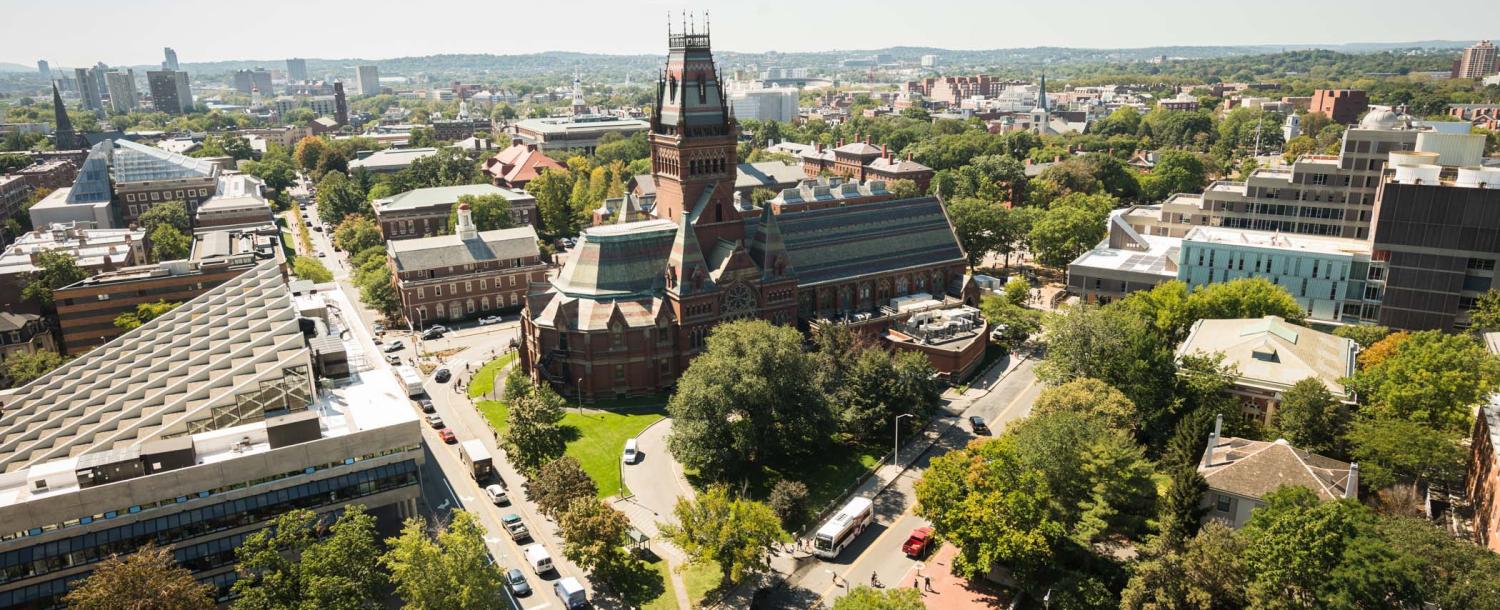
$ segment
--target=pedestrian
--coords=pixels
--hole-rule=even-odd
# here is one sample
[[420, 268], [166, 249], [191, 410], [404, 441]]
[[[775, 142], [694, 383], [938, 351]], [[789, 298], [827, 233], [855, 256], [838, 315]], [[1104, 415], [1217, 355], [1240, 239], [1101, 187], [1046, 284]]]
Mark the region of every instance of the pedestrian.
[[919, 595], [922, 592], [919, 581], [914, 577], [913, 583], [913, 587], [914, 589], [919, 591]]
[[933, 591], [930, 582], [930, 576], [924, 576], [923, 577], [925, 590], [930, 592]]

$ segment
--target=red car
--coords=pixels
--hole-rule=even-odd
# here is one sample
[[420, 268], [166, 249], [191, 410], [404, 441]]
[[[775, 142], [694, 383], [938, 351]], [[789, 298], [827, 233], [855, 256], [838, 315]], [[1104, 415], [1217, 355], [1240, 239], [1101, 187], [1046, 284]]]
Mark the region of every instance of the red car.
[[922, 527], [914, 530], [905, 542], [902, 547], [903, 552], [909, 557], [914, 558], [921, 558], [928, 550], [933, 540], [933, 528], [929, 527]]
[[443, 428], [438, 431], [440, 437], [446, 444], [453, 444], [457, 442], [456, 436], [452, 430], [447, 428]]

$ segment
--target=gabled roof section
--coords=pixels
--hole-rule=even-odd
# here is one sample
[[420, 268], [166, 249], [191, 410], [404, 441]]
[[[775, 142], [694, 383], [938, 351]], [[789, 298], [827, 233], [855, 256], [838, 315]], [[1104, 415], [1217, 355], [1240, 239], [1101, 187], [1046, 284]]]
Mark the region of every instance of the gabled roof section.
[[607, 224], [585, 229], [579, 237], [579, 241], [553, 283], [554, 288], [564, 295], [575, 298], [604, 301], [654, 295], [662, 289], [667, 262], [678, 227], [669, 220], [652, 219], [625, 224]]
[[751, 258], [761, 270], [761, 279], [766, 282], [780, 280], [787, 276], [793, 276], [797, 273], [791, 265], [776, 214], [773, 213], [770, 205], [765, 205], [762, 210], [757, 228], [750, 240], [748, 251]]
[[1211, 489], [1227, 492], [1247, 498], [1259, 499], [1283, 485], [1301, 486], [1313, 490], [1323, 501], [1345, 498], [1350, 481], [1351, 464], [1295, 448], [1284, 439], [1268, 442], [1226, 437], [1207, 449], [1208, 463], [1199, 465], [1199, 471]]
[[1359, 345], [1348, 339], [1293, 324], [1277, 316], [1267, 316], [1262, 318], [1205, 320], [1195, 321], [1188, 336], [1178, 348], [1178, 357], [1198, 352], [1224, 354], [1226, 361], [1235, 364], [1239, 371], [1237, 383], [1270, 391], [1284, 391], [1302, 379], [1317, 378], [1336, 396], [1347, 399], [1349, 395], [1342, 383], [1343, 379], [1353, 374]]
[[933, 196], [872, 204], [836, 207], [810, 211], [780, 214], [777, 219], [789, 259], [789, 268], [794, 266], [799, 283], [805, 286], [940, 264], [964, 264], [964, 254], [940, 201]]
[[713, 189], [709, 187], [700, 199], [693, 213], [680, 215], [675, 237], [671, 245], [666, 266], [666, 287], [668, 291], [681, 295], [694, 294], [712, 290], [714, 283], [690, 219], [695, 218], [706, 202]]

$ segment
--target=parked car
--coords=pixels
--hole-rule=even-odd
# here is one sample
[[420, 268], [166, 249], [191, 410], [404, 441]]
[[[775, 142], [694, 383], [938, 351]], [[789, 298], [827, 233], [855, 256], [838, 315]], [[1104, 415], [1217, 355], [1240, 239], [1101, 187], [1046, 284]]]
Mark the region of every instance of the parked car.
[[401, 358], [395, 354], [387, 354], [383, 357], [389, 364], [394, 365], [399, 365], [401, 362]]
[[318, 232], [323, 232], [324, 230], [322, 226], [312, 226], [313, 231]]
[[481, 325], [489, 325], [496, 324], [501, 322], [503, 318], [500, 316], [487, 316], [478, 318], [478, 323]]
[[562, 602], [563, 607], [567, 610], [574, 610], [587, 607], [588, 601], [586, 591], [575, 577], [566, 577], [554, 583], [554, 592]]
[[428, 414], [425, 419], [429, 426], [435, 429], [444, 429], [446, 424], [440, 416], [435, 414]]
[[990, 431], [984, 419], [979, 416], [970, 416], [969, 421], [972, 432], [977, 435], [990, 435]]
[[518, 597], [524, 597], [530, 595], [532, 590], [524, 574], [520, 569], [515, 568], [511, 568], [506, 571], [505, 576], [506, 585], [510, 588], [512, 594]]
[[445, 330], [440, 327], [426, 329], [421, 335], [422, 340], [430, 340], [440, 338], [445, 334]]
[[933, 538], [933, 528], [929, 527], [922, 527], [914, 529], [902, 547], [903, 552], [910, 558], [919, 559], [923, 557], [929, 549]]
[[435, 407], [433, 402], [430, 399], [422, 398], [417, 400], [419, 407], [423, 413], [431, 414], [435, 413]]
[[451, 379], [451, 372], [445, 368], [437, 369], [433, 379], [439, 383], [445, 383]]
[[634, 464], [638, 461], [640, 455], [638, 451], [637, 440], [633, 438], [626, 440], [622, 456], [622, 462], [627, 465]]
[[404, 344], [401, 340], [397, 340], [391, 342], [384, 347], [384, 351], [388, 353], [399, 351], [404, 349]]
[[372, 328], [373, 332], [377, 333], [381, 333], [386, 330], [384, 324], [378, 321], [372, 324]]
[[443, 428], [438, 431], [440, 439], [447, 444], [455, 444], [457, 441], [455, 433], [451, 429]]
[[501, 485], [495, 484], [489, 484], [484, 489], [486, 495], [492, 503], [498, 506], [510, 503], [506, 490]]

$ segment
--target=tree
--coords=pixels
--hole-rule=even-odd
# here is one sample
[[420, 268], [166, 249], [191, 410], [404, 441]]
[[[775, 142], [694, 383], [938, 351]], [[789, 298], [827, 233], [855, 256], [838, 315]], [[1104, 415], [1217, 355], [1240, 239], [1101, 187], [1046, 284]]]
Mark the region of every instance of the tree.
[[55, 352], [48, 350], [38, 350], [30, 352], [18, 350], [4, 357], [3, 363], [4, 375], [10, 382], [12, 387], [17, 387], [30, 382], [60, 366], [66, 361], [62, 356]]
[[1400, 345], [1410, 338], [1411, 334], [1406, 331], [1395, 331], [1388, 334], [1365, 347], [1358, 355], [1357, 360], [1360, 369], [1374, 368], [1394, 354]]
[[916, 485], [917, 514], [930, 520], [939, 535], [959, 549], [952, 563], [955, 573], [969, 577], [984, 573], [997, 563], [1009, 567], [1019, 580], [1029, 584], [1034, 576], [1053, 556], [1053, 543], [1064, 535], [1064, 526], [1056, 521], [1050, 507], [1048, 481], [1042, 473], [1026, 468], [1015, 444], [995, 439], [973, 443], [966, 448], [935, 457]]
[[534, 179], [527, 183], [527, 190], [537, 199], [537, 209], [541, 220], [544, 233], [553, 236], [573, 235], [577, 232], [575, 215], [569, 203], [574, 181], [568, 171], [546, 168]]
[[1255, 277], [1238, 279], [1202, 286], [1192, 292], [1187, 299], [1188, 323], [1201, 319], [1259, 318], [1269, 315], [1279, 316], [1293, 323], [1300, 323], [1306, 315], [1306, 310], [1298, 304], [1286, 289], [1263, 278]]
[[1351, 458], [1360, 464], [1362, 485], [1368, 489], [1381, 489], [1406, 479], [1441, 483], [1454, 483], [1462, 478], [1466, 460], [1466, 453], [1453, 432], [1435, 429], [1424, 423], [1393, 417], [1375, 417], [1355, 422], [1347, 436]]
[[1494, 380], [1500, 372], [1496, 360], [1470, 335], [1448, 335], [1439, 331], [1424, 331], [1411, 334], [1409, 339], [1399, 343], [1392, 355], [1355, 373], [1350, 385], [1368, 403], [1371, 414], [1420, 422], [1437, 429], [1463, 434], [1469, 430], [1474, 406], [1494, 388]]
[[982, 262], [987, 254], [996, 249], [996, 241], [1002, 230], [1001, 224], [1004, 222], [1005, 208], [998, 204], [971, 197], [950, 199], [947, 208], [949, 216], [953, 224], [954, 231], [964, 249], [969, 266], [972, 270]]
[[1074, 193], [1057, 201], [1037, 219], [1031, 229], [1030, 242], [1039, 263], [1052, 267], [1062, 268], [1082, 254], [1096, 246], [1104, 237], [1106, 230], [1105, 224], [1109, 211], [1113, 206], [1113, 198], [1105, 195], [1089, 196]]
[[142, 303], [137, 305], [135, 311], [123, 313], [116, 317], [114, 321], [114, 326], [128, 331], [137, 328], [154, 319], [169, 312], [182, 304], [181, 302], [168, 303], [162, 300], [152, 303]]
[[1018, 306], [1024, 306], [1029, 299], [1031, 294], [1031, 288], [1029, 283], [1024, 279], [1016, 275], [1006, 282], [1002, 289], [1002, 298], [1013, 305]]
[[163, 225], [171, 226], [181, 233], [188, 233], [191, 229], [190, 219], [187, 212], [186, 204], [181, 201], [169, 201], [152, 206], [140, 215], [137, 220], [138, 224], [147, 235], [151, 235], [158, 228]]
[[511, 461], [523, 472], [535, 472], [544, 465], [562, 456], [566, 447], [566, 442], [559, 424], [563, 418], [565, 405], [562, 398], [547, 384], [533, 388], [510, 405], [509, 425], [501, 435], [500, 441]]
[[1107, 532], [1135, 533], [1154, 511], [1155, 488], [1150, 479], [1151, 465], [1145, 459], [1143, 451], [1130, 437], [1109, 428], [1103, 420], [1079, 413], [1059, 412], [1033, 416], [1011, 424], [1001, 438], [1014, 445], [1021, 466], [1046, 478], [1054, 518], [1074, 540], [1086, 546]]
[[1333, 334], [1339, 337], [1350, 339], [1354, 341], [1363, 349], [1367, 349], [1388, 336], [1392, 332], [1388, 327], [1370, 324], [1352, 324], [1338, 327], [1334, 329]]
[[26, 274], [25, 284], [22, 290], [22, 297], [34, 301], [44, 309], [51, 309], [53, 305], [53, 291], [87, 278], [89, 274], [78, 266], [73, 256], [60, 251], [47, 250], [34, 254], [32, 264], [35, 270]]
[[858, 586], [849, 591], [846, 595], [837, 598], [833, 606], [833, 610], [923, 610], [927, 607], [922, 600], [923, 595], [920, 590], [913, 588], [876, 589], [868, 586]]
[[1099, 380], [1090, 378], [1077, 378], [1062, 384], [1050, 387], [1042, 391], [1033, 404], [1031, 414], [1037, 416], [1058, 412], [1078, 413], [1103, 420], [1110, 427], [1133, 435], [1139, 428], [1141, 422], [1135, 404], [1120, 391]]
[[681, 463], [709, 481], [723, 481], [777, 460], [793, 461], [815, 453], [827, 444], [834, 425], [831, 409], [815, 381], [816, 366], [811, 356], [802, 350], [802, 337], [795, 329], [758, 320], [732, 322], [715, 326], [707, 340], [707, 349], [695, 358], [679, 380], [677, 389], [667, 405], [674, 422], [669, 441], [670, 450]]
[[626, 557], [622, 546], [629, 523], [624, 514], [595, 497], [576, 498], [558, 518], [559, 528], [564, 539], [563, 555], [578, 566], [599, 576], [617, 573], [615, 569], [623, 563]]
[[[536, 500], [539, 512], [554, 520], [559, 520], [563, 512], [576, 500], [582, 498], [595, 498], [598, 493], [596, 484], [582, 468], [578, 460], [570, 456], [563, 456], [546, 463], [535, 476], [527, 481], [528, 495]], [[507, 378], [506, 386], [508, 394], [512, 376], [525, 381], [524, 375], [520, 377], [512, 375]]]
[[233, 610], [271, 610], [302, 607], [304, 591], [303, 567], [297, 558], [317, 540], [314, 529], [318, 524], [318, 516], [309, 509], [296, 509], [277, 516], [269, 526], [250, 535], [235, 550], [237, 578], [231, 589], [236, 597]]
[[1418, 582], [1425, 599], [1440, 608], [1500, 608], [1500, 586], [1496, 585], [1495, 574], [1500, 573], [1500, 556], [1485, 548], [1457, 538], [1447, 531], [1424, 519], [1401, 517], [1387, 517], [1379, 520], [1376, 527], [1378, 534], [1396, 553], [1407, 557], [1420, 558]]
[[1326, 455], [1341, 455], [1340, 444], [1349, 420], [1348, 407], [1337, 400], [1322, 381], [1316, 378], [1308, 378], [1298, 382], [1285, 392], [1273, 415], [1271, 423], [1280, 435], [1296, 447], [1303, 450]]
[[294, 148], [292, 156], [297, 168], [305, 172], [312, 173], [322, 165], [322, 161], [330, 152], [325, 140], [316, 136], [307, 136], [298, 141]]
[[808, 489], [804, 483], [780, 478], [772, 487], [767, 502], [785, 529], [789, 531], [794, 531], [801, 526], [806, 519], [808, 510], [807, 503]]
[[325, 283], [333, 280], [332, 273], [318, 259], [299, 255], [293, 259], [292, 273], [298, 278], [316, 283]]
[[300, 565], [304, 590], [304, 607], [326, 610], [373, 610], [381, 607], [387, 580], [386, 574], [379, 567], [378, 559], [381, 549], [377, 536], [375, 517], [366, 512], [362, 505], [349, 505], [332, 525], [330, 535], [313, 544], [301, 554]]
[[691, 500], [679, 497], [673, 509], [678, 524], [658, 524], [663, 537], [683, 551], [692, 563], [712, 561], [718, 564], [731, 584], [739, 584], [751, 576], [765, 572], [769, 567], [769, 558], [774, 544], [790, 542], [791, 538], [782, 528], [774, 512], [765, 504], [748, 499], [731, 497], [725, 485], [712, 485]]
[[326, 224], [333, 225], [340, 223], [345, 217], [352, 214], [369, 215], [371, 210], [364, 191], [341, 172], [331, 171], [324, 174], [318, 184], [316, 197], [318, 217]]
[[1217, 522], [1210, 522], [1195, 536], [1188, 538], [1181, 549], [1174, 548], [1137, 564], [1129, 582], [1121, 594], [1120, 610], [1239, 610], [1246, 607], [1244, 588], [1249, 576], [1243, 559], [1245, 543], [1229, 527]]
[[986, 319], [998, 333], [998, 341], [1009, 346], [1013, 346], [1040, 331], [1041, 327], [1042, 312], [1014, 305], [998, 296], [988, 295], [981, 298], [980, 309]]
[[1142, 428], [1152, 428], [1170, 406], [1176, 367], [1171, 344], [1162, 341], [1152, 328], [1125, 308], [1113, 305], [1102, 308], [1090, 305], [1080, 305], [1070, 309], [1067, 314], [1049, 318], [1047, 325], [1048, 356], [1036, 368], [1038, 378], [1051, 385], [1058, 385], [1079, 378], [1097, 379], [1119, 390], [1141, 410]]
[[1202, 498], [1208, 490], [1207, 483], [1198, 472], [1196, 462], [1174, 466], [1171, 470], [1169, 485], [1159, 504], [1157, 519], [1158, 535], [1156, 542], [1160, 548], [1174, 549], [1198, 533], [1206, 509], [1202, 505]]
[[1206, 181], [1207, 170], [1201, 158], [1196, 154], [1181, 150], [1165, 150], [1159, 152], [1156, 163], [1151, 172], [1142, 178], [1142, 188], [1144, 196], [1153, 201], [1160, 201], [1175, 193], [1200, 193]]
[[356, 284], [360, 290], [360, 298], [366, 305], [379, 311], [388, 317], [396, 315], [400, 311], [401, 302], [392, 277], [383, 260], [367, 262], [365, 266], [360, 269], [356, 276]]
[[189, 255], [193, 239], [170, 224], [162, 224], [149, 234], [151, 245], [152, 260], [159, 262], [184, 259]]
[[1470, 321], [1471, 327], [1482, 330], [1495, 330], [1500, 329], [1500, 290], [1491, 289], [1479, 297], [1470, 311]]
[[478, 231], [487, 231], [511, 228], [516, 226], [509, 202], [503, 195], [493, 194], [489, 195], [462, 195], [451, 209], [447, 223], [447, 233], [456, 232], [458, 206], [467, 203], [470, 207], [471, 220]]
[[922, 194], [916, 182], [908, 179], [895, 179], [886, 181], [886, 189], [897, 199], [905, 199], [915, 197]]
[[148, 543], [136, 552], [123, 558], [117, 555], [112, 556], [100, 563], [88, 577], [81, 581], [63, 599], [69, 608], [80, 610], [210, 610], [216, 607], [213, 585], [198, 582], [189, 570], [178, 565], [169, 549]]
[[346, 252], [357, 253], [371, 247], [383, 245], [385, 240], [378, 226], [368, 217], [361, 215], [351, 215], [343, 218], [334, 231], [333, 238], [335, 245]]
[[379, 560], [388, 569], [397, 594], [409, 610], [487, 610], [506, 606], [503, 577], [499, 565], [492, 560], [485, 546], [483, 527], [472, 513], [456, 509], [447, 525], [439, 529], [435, 540], [429, 536], [424, 522], [418, 518], [408, 518], [399, 536], [388, 540], [389, 549]]

